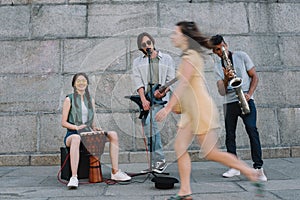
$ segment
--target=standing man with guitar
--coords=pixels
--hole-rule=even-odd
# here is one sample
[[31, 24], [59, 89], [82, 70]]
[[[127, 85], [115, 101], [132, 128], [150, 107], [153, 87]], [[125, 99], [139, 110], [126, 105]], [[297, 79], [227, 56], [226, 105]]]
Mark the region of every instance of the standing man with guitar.
[[[133, 61], [133, 78], [136, 90], [140, 96], [142, 107], [144, 111], [148, 111], [152, 108], [152, 115], [155, 116], [158, 111], [162, 109], [169, 98], [168, 92], [170, 91], [170, 88], [168, 87], [163, 90], [156, 89], [158, 90], [153, 91], [156, 87], [154, 86], [163, 85], [175, 78], [175, 71], [174, 62], [171, 56], [163, 53], [155, 49], [155, 39], [149, 34], [145, 32], [139, 34], [137, 38], [137, 43], [138, 49], [144, 53]], [[152, 169], [154, 172], [161, 173], [165, 170], [167, 166], [164, 155], [160, 132], [156, 121], [154, 117], [153, 117], [152, 122], [152, 153], [151, 167], [150, 169], [143, 170], [142, 173], [148, 172]], [[144, 115], [142, 118], [142, 122], [147, 139], [149, 150], [150, 148], [150, 115]], [[154, 94], [153, 95], [154, 102], [152, 106], [149, 97], [149, 92]], [[152, 91], [150, 91], [150, 87], [149, 83], [153, 84], [152, 85]], [[160, 103], [154, 103], [156, 102], [162, 102]], [[150, 68], [152, 68], [150, 73]]]

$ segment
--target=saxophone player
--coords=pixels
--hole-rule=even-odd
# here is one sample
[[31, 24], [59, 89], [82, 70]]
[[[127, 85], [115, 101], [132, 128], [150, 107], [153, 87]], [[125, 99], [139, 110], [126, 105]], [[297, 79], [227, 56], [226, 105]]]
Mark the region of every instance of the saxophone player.
[[[227, 152], [231, 153], [237, 156], [236, 149], [236, 130], [238, 119], [238, 117], [241, 117], [250, 141], [251, 151], [251, 155], [253, 163], [253, 167], [258, 170], [261, 181], [267, 181], [267, 177], [265, 175], [262, 167], [263, 165], [261, 145], [256, 123], [257, 119], [256, 107], [254, 102], [253, 95], [258, 83], [258, 77], [253, 63], [249, 56], [244, 51], [236, 51], [232, 52], [228, 50], [228, 46], [221, 35], [216, 35], [210, 38], [210, 42], [214, 45], [213, 52], [215, 54], [220, 58], [215, 63], [215, 71], [218, 77], [217, 84], [219, 94], [225, 97], [223, 106], [224, 112], [226, 136], [226, 144]], [[237, 95], [229, 83], [235, 75], [243, 80], [241, 87], [251, 112], [247, 114], [243, 114]], [[223, 177], [227, 178], [240, 175], [240, 171], [231, 168], [223, 174]], [[223, 53], [227, 53], [229, 59], [230, 59], [233, 69], [226, 68], [226, 63], [223, 57]]]

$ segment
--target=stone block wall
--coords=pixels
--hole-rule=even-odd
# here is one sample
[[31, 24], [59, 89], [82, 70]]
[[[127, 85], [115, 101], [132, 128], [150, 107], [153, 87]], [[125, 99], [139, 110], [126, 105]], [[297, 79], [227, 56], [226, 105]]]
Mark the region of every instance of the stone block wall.
[[[300, 91], [299, 87], [300, 73], [299, 59], [300, 49], [300, 2], [295, 0], [280, 1], [276, 0], [261, 1], [247, 0], [217, 0], [211, 1], [195, 0], [191, 3], [183, 0], [18, 0], [1, 0], [0, 6], [0, 165], [43, 165], [60, 164], [59, 149], [63, 144], [63, 140], [66, 130], [61, 127], [61, 113], [63, 100], [67, 94], [72, 92], [71, 81], [73, 75], [78, 72], [86, 72], [91, 79], [90, 92], [96, 101], [97, 117], [97, 124], [107, 130], [116, 130], [120, 138], [120, 162], [146, 162], [145, 149], [141, 125], [136, 105], [123, 97], [134, 93], [131, 77], [132, 61], [139, 53], [136, 44], [136, 36], [140, 33], [146, 31], [152, 34], [156, 40], [156, 48], [173, 56], [178, 67], [180, 51], [172, 46], [169, 37], [176, 22], [184, 20], [196, 21], [202, 32], [208, 35], [223, 34], [231, 50], [242, 50], [247, 52], [255, 63], [260, 80], [255, 96], [258, 113], [258, 126], [265, 157], [278, 157], [299, 156], [300, 136]], [[214, 56], [207, 50], [205, 71], [210, 92], [217, 104], [220, 112], [220, 122], [222, 127], [219, 133], [220, 147], [224, 148], [224, 134], [222, 99], [216, 89], [216, 81], [213, 69]], [[174, 161], [173, 143], [176, 132], [177, 115], [170, 115], [166, 122], [162, 124], [162, 135], [164, 147], [170, 161]], [[239, 122], [237, 134], [237, 143], [241, 158], [249, 158], [249, 141], [243, 125]], [[199, 158], [197, 144], [193, 143], [190, 148], [193, 160]], [[109, 160], [106, 152], [103, 157], [105, 162]]]

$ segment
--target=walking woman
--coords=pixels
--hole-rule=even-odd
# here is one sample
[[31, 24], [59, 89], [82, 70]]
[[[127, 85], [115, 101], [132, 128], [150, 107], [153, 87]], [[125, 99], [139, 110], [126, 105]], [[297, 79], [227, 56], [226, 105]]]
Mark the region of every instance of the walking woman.
[[171, 37], [172, 42], [174, 46], [182, 50], [181, 62], [177, 74], [179, 82], [167, 106], [157, 113], [156, 118], [159, 121], [163, 121], [172, 110], [180, 105], [181, 118], [178, 126], [178, 130], [174, 146], [177, 158], [179, 172], [181, 183], [179, 191], [175, 196], [168, 198], [168, 200], [192, 200], [192, 193], [190, 185], [191, 164], [191, 160], [187, 150], [194, 137], [198, 140], [204, 153], [205, 158], [209, 160], [214, 161], [239, 170], [251, 181], [257, 181], [258, 177], [257, 172], [231, 154], [218, 150], [217, 143], [216, 129], [219, 128], [219, 122], [217, 109], [207, 90], [204, 75], [204, 62], [202, 56], [203, 47], [210, 49], [213, 47], [209, 44], [209, 39], [202, 35], [194, 22], [189, 22], [183, 21], [176, 24], [175, 29]]

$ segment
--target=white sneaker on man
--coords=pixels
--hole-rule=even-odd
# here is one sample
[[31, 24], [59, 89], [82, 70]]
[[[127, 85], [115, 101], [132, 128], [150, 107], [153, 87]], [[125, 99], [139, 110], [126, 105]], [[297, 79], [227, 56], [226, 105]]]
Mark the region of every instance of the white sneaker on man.
[[78, 180], [76, 176], [72, 176], [70, 179], [68, 184], [67, 185], [68, 189], [77, 189], [78, 185]]
[[114, 173], [116, 174], [111, 173], [111, 179], [117, 181], [127, 181], [131, 180], [131, 177], [129, 176], [124, 172], [123, 172], [119, 169], [117, 173]]
[[264, 175], [264, 171], [263, 168], [259, 168], [261, 169], [256, 169], [258, 172], [259, 177], [257, 178], [261, 181], [267, 181], [267, 178], [265, 174]]
[[158, 161], [156, 164], [155, 168], [153, 168], [153, 171], [157, 173], [163, 173], [165, 169], [166, 169], [168, 165], [165, 161], [165, 160], [161, 161]]
[[229, 178], [240, 175], [240, 171], [233, 168], [230, 168], [229, 170], [224, 173], [223, 174], [222, 176], [226, 178]]

